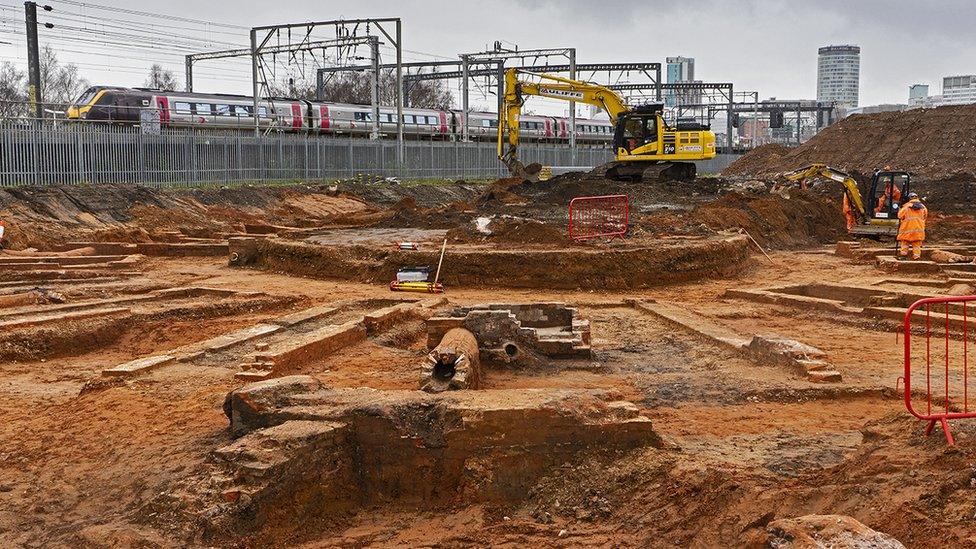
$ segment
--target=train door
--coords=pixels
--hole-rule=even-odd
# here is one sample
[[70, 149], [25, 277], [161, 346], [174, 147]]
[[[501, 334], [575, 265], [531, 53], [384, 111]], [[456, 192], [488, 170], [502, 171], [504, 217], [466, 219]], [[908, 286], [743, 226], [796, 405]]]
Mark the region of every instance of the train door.
[[291, 104], [291, 112], [292, 118], [291, 125], [292, 129], [297, 130], [301, 129], [303, 126], [303, 120], [302, 111], [300, 103], [296, 102]]
[[161, 123], [166, 123], [170, 122], [170, 115], [169, 102], [167, 97], [163, 96], [157, 96], [157, 106], [159, 110], [159, 117]]
[[319, 108], [320, 120], [319, 124], [320, 130], [324, 131], [328, 131], [330, 128], [329, 110], [328, 106], [324, 105], [320, 105]]

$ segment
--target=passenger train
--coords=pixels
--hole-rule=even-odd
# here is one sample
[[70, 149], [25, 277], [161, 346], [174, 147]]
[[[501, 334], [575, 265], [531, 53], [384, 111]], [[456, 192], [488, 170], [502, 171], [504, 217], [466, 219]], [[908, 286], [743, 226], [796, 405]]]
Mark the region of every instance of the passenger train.
[[[157, 112], [161, 126], [179, 128], [248, 129], [255, 126], [254, 100], [249, 96], [222, 94], [207, 94], [105, 86], [96, 86], [88, 89], [68, 108], [67, 119], [122, 124], [137, 124], [143, 121], [143, 112]], [[273, 98], [259, 101], [256, 115], [260, 127], [266, 130], [366, 137], [371, 131], [373, 114], [369, 105], [318, 102], [299, 99]], [[403, 127], [405, 136], [412, 138], [449, 139], [459, 138], [463, 130], [463, 111], [403, 108]], [[523, 114], [521, 119], [522, 138], [540, 141], [568, 141], [569, 118]], [[608, 143], [613, 140], [613, 127], [608, 120], [576, 119], [577, 142]], [[469, 122], [469, 133], [473, 139], [494, 140], [497, 135], [497, 114], [485, 112], [471, 112]], [[396, 109], [389, 107], [380, 107], [379, 132], [387, 136], [396, 135]]]

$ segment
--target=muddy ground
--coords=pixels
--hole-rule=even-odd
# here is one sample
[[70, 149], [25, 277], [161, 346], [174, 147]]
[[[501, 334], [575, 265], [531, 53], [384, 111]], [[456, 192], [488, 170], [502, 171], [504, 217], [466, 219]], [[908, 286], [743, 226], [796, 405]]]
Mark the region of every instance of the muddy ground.
[[[533, 187], [509, 180], [486, 185], [453, 182], [423, 187], [345, 182], [272, 189], [157, 190], [116, 187], [20, 189], [0, 194], [0, 215], [12, 221], [13, 248], [57, 249], [71, 240], [180, 242], [272, 231], [295, 234], [382, 229], [391, 241], [424, 230], [446, 230], [454, 240], [500, 247], [575, 246], [564, 238], [568, 200], [582, 194], [625, 193], [632, 197], [632, 238], [698, 237], [745, 229], [771, 252], [769, 261], [757, 252], [749, 268], [733, 276], [636, 290], [448, 287], [450, 306], [498, 301], [523, 302], [562, 301], [575, 305], [592, 324], [593, 367], [549, 368], [537, 372], [490, 368], [484, 380], [486, 390], [555, 388], [611, 391], [649, 417], [664, 446], [579, 454], [535, 477], [520, 479], [531, 487], [517, 498], [470, 503], [446, 493], [421, 503], [385, 500], [329, 516], [300, 530], [282, 522], [268, 524], [264, 535], [276, 546], [763, 546], [795, 539], [813, 515], [841, 515], [898, 539], [908, 547], [976, 546], [976, 423], [953, 422], [957, 445], [949, 448], [940, 436], [925, 437], [894, 390], [904, 362], [895, 323], [843, 312], [729, 298], [727, 289], [822, 284], [868, 286], [890, 277], [872, 264], [833, 255], [833, 243], [844, 234], [837, 199], [830, 190], [791, 191], [788, 198], [718, 178], [694, 186], [624, 185], [567, 175]], [[38, 282], [19, 269], [6, 271], [0, 295], [21, 295], [36, 285], [60, 293], [69, 305], [92, 303], [99, 315], [33, 325], [23, 320], [66, 304], [51, 303], [0, 307], [11, 323], [0, 339], [0, 545], [15, 547], [140, 547], [269, 545], [227, 532], [208, 536], [208, 517], [195, 512], [193, 496], [212, 472], [215, 450], [234, 442], [222, 408], [227, 392], [247, 384], [234, 375], [257, 344], [175, 363], [129, 379], [106, 377], [101, 371], [128, 361], [159, 354], [312, 307], [334, 305], [342, 309], [326, 322], [337, 324], [389, 304], [394, 297], [383, 282], [319, 279], [228, 266], [227, 256], [144, 258], [123, 268], [87, 266]], [[414, 319], [288, 371], [315, 376], [330, 388], [417, 389], [417, 364], [426, 351], [424, 321]], [[639, 311], [633, 299], [666, 302], [744, 334], [774, 332], [822, 349], [843, 382], [817, 384], [787, 368], [737, 351]], [[939, 221], [952, 238], [963, 238], [974, 218], [958, 212]], [[187, 286], [210, 290], [118, 305], [118, 300]], [[269, 338], [272, 347], [303, 334], [301, 329]], [[475, 230], [484, 216], [496, 223], [489, 235]], [[617, 244], [590, 242], [592, 250]]]

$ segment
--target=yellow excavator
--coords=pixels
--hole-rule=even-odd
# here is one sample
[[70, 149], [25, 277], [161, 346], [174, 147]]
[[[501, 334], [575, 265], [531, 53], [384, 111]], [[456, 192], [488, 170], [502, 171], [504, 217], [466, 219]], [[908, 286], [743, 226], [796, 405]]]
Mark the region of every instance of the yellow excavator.
[[822, 163], [817, 163], [783, 174], [788, 181], [802, 182], [810, 178], [820, 177], [839, 182], [845, 187], [844, 212], [847, 217], [847, 225], [849, 233], [855, 236], [872, 238], [895, 237], [898, 232], [898, 210], [907, 199], [910, 189], [911, 178], [908, 172], [885, 169], [874, 171], [867, 202], [863, 200], [856, 181], [851, 175]]
[[[654, 180], [659, 179], [692, 180], [697, 176], [694, 162], [715, 158], [715, 134], [704, 125], [694, 122], [680, 122], [673, 128], [662, 118], [663, 104], [629, 107], [617, 93], [602, 85], [545, 74], [538, 74], [511, 68], [505, 72], [505, 93], [499, 114], [498, 135], [498, 155], [514, 176], [537, 182], [540, 165], [525, 167], [518, 159], [520, 113], [527, 96], [538, 96], [578, 102], [596, 106], [607, 112], [615, 129], [613, 143], [616, 159], [598, 168], [599, 175], [616, 180]], [[538, 80], [520, 80], [518, 75], [526, 75]]]

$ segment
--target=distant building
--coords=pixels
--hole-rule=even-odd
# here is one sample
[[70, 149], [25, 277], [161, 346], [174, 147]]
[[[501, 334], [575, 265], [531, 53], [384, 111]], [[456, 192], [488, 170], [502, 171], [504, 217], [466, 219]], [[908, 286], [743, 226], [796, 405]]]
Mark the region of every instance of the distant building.
[[909, 105], [903, 104], [881, 104], [877, 105], [867, 106], [845, 110], [845, 116], [856, 114], [874, 114], [884, 112], [898, 112], [903, 111], [909, 108]]
[[943, 78], [941, 105], [956, 105], [976, 103], [976, 75], [963, 75], [961, 76], [949, 76]]
[[910, 104], [914, 100], [919, 100], [927, 98], [929, 95], [929, 84], [914, 84], [909, 87], [909, 95], [908, 99]]
[[690, 58], [679, 56], [675, 57], [666, 57], [667, 67], [667, 83], [685, 82], [694, 80], [694, 58]]
[[823, 102], [832, 101], [837, 102], [839, 106], [847, 108], [857, 108], [859, 99], [860, 46], [852, 45], [834, 45], [818, 48], [818, 69], [817, 100]]
[[[669, 84], [695, 82], [695, 62], [694, 58], [675, 56], [677, 57], [666, 57], [667, 68], [666, 75], [666, 82]], [[674, 90], [666, 90], [664, 97], [666, 106], [672, 107], [678, 104], [700, 103], [701, 96], [700, 92], [684, 93], [675, 92]]]

